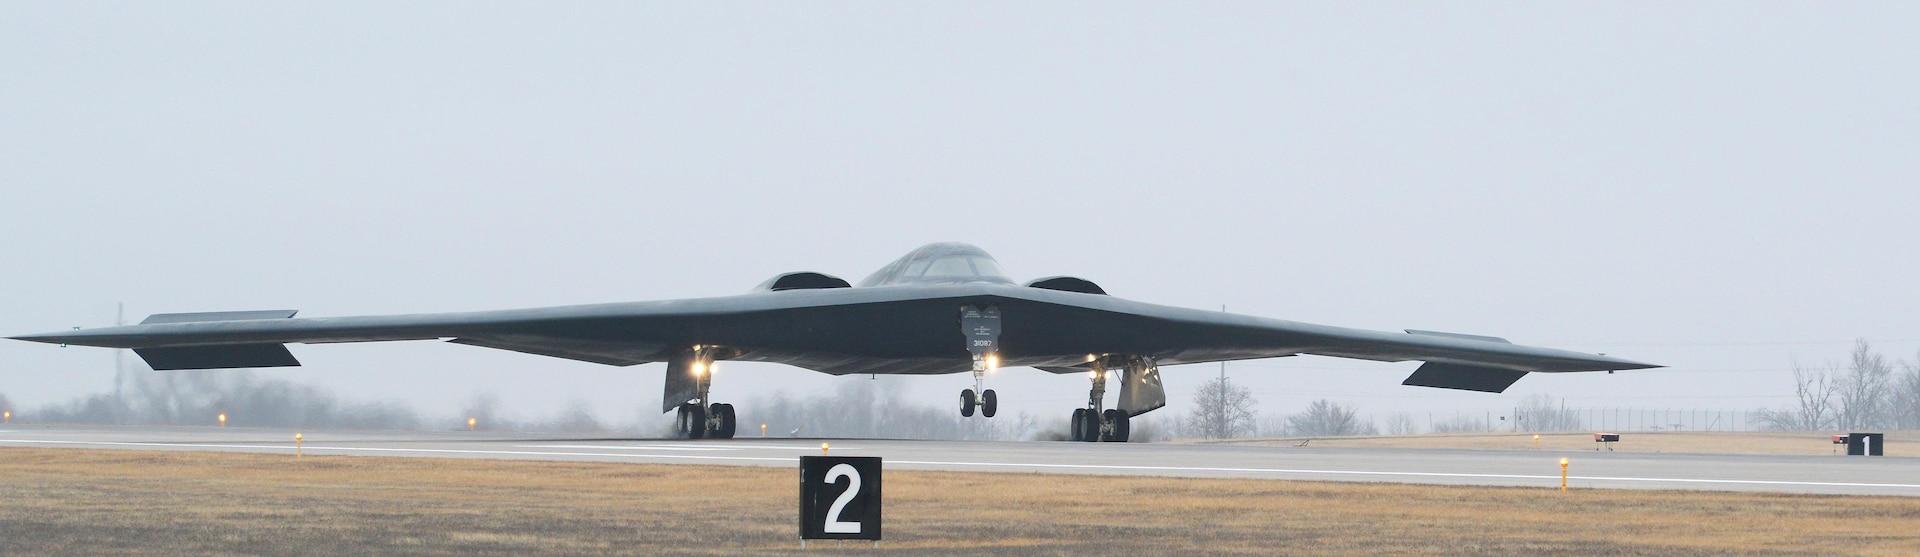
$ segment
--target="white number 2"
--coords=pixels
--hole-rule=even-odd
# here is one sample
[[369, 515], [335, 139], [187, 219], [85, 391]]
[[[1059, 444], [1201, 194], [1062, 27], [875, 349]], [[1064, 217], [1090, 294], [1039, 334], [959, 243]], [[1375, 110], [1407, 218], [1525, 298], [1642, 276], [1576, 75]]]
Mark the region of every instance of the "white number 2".
[[841, 463], [830, 468], [824, 479], [827, 484], [835, 484], [841, 476], [849, 479], [849, 486], [835, 501], [828, 510], [823, 532], [839, 534], [859, 534], [863, 525], [859, 522], [845, 522], [840, 520], [840, 516], [846, 506], [857, 494], [861, 486], [861, 479], [856, 469], [849, 464]]

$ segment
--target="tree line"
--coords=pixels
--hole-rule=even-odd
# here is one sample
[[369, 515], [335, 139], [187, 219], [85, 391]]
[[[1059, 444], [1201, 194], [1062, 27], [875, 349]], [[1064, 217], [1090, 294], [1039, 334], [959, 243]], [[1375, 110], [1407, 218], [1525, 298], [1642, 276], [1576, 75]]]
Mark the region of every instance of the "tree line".
[[[553, 417], [515, 421], [491, 395], [477, 397], [456, 417], [426, 417], [401, 401], [348, 402], [321, 388], [275, 379], [264, 379], [248, 371], [207, 371], [190, 373], [133, 373], [116, 380], [115, 392], [89, 395], [28, 410], [15, 407], [0, 393], [0, 408], [11, 412], [13, 421], [163, 425], [217, 425], [217, 415], [226, 414], [234, 426], [409, 430], [463, 429], [471, 418], [475, 429], [538, 431], [619, 431], [648, 436], [667, 436], [672, 421], [638, 408], [634, 421], [619, 425], [600, 420], [584, 402], [575, 402]], [[1010, 440], [1065, 439], [1066, 420], [1038, 418], [1024, 414], [991, 420], [965, 419], [951, 408], [911, 402], [896, 382], [841, 378], [831, 390], [800, 395], [780, 391], [762, 395], [741, 406], [740, 436], [774, 436]], [[1913, 361], [1891, 360], [1863, 340], [1856, 342], [1846, 362], [1814, 366], [1793, 362], [1795, 401], [1789, 406], [1754, 411], [1764, 428], [1780, 430], [1920, 429], [1920, 356]], [[1379, 435], [1384, 429], [1354, 406], [1319, 398], [1296, 413], [1262, 416], [1252, 390], [1223, 377], [1206, 381], [1194, 395], [1189, 413], [1170, 417], [1149, 416], [1135, 419], [1132, 438], [1141, 442], [1176, 437], [1207, 439]], [[1468, 414], [1426, 424], [1425, 432], [1524, 431], [1569, 431], [1592, 427], [1562, 400], [1533, 394], [1514, 407], [1509, 424]], [[1384, 433], [1398, 435], [1423, 432], [1410, 413], [1386, 415]]]
[[1761, 410], [1757, 416], [1769, 429], [1806, 431], [1819, 430], [1920, 429], [1920, 356], [1913, 362], [1891, 361], [1863, 339], [1856, 342], [1846, 364], [1830, 363], [1820, 366], [1805, 365], [1797, 361], [1793, 363], [1795, 398], [1793, 406]]

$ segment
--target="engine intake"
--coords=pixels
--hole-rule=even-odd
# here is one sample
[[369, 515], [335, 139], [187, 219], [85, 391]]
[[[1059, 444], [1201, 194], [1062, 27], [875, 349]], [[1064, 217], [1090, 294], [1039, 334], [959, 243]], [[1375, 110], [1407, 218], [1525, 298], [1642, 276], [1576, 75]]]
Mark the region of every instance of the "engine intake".
[[1057, 276], [1038, 279], [1028, 283], [1027, 287], [1101, 295], [1107, 295], [1106, 291], [1093, 282], [1081, 278], [1066, 276]]
[[810, 289], [848, 288], [852, 286], [845, 280], [829, 275], [813, 272], [794, 272], [779, 275], [768, 280], [755, 287], [753, 291], [776, 291]]

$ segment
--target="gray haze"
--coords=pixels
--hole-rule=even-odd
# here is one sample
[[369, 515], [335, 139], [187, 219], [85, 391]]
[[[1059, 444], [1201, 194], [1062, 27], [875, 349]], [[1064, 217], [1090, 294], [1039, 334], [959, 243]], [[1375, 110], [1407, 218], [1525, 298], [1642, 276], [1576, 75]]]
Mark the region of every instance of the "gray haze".
[[[1370, 413], [1508, 408], [1543, 393], [1583, 406], [1750, 408], [1792, 403], [1790, 360], [1843, 362], [1855, 338], [1908, 362], [1920, 351], [1920, 63], [1920, 6], [1899, 3], [1115, 4], [257, 4], [6, 2], [0, 18], [0, 335], [112, 324], [120, 301], [130, 322], [158, 312], [289, 308], [314, 316], [456, 311], [737, 294], [779, 272], [813, 270], [856, 280], [915, 246], [941, 240], [969, 241], [993, 252], [1017, 279], [1070, 273], [1136, 300], [1346, 326], [1467, 332], [1672, 365], [1664, 371], [1529, 376], [1501, 396], [1398, 386], [1415, 365], [1300, 358], [1230, 364], [1226, 370], [1261, 400], [1263, 417], [1295, 413], [1321, 397]], [[662, 365], [619, 368], [432, 342], [292, 347], [306, 367], [258, 373], [364, 401], [407, 400], [425, 417], [453, 415], [483, 396], [530, 419], [561, 414], [581, 400], [608, 424], [657, 419]], [[0, 391], [13, 405], [39, 406], [112, 389], [114, 352], [0, 341]], [[1012, 368], [991, 377], [1006, 414], [1062, 420], [1085, 397], [1086, 379]], [[728, 363], [716, 375], [715, 397], [737, 403], [835, 391], [840, 379], [782, 366]], [[895, 378], [917, 403], [949, 406], [970, 377]], [[1218, 366], [1168, 368], [1171, 418]]]

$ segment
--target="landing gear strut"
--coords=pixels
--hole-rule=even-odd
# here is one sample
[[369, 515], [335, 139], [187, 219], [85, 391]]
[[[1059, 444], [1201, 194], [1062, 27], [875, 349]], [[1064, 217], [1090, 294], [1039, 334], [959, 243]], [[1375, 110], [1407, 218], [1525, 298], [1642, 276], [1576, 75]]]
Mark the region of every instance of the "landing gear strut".
[[[714, 403], [710, 401], [711, 380], [714, 369], [714, 353], [716, 347], [696, 345], [693, 349], [670, 363], [667, 375], [667, 401], [676, 411], [676, 436], [689, 439], [730, 439], [734, 437], [737, 427], [736, 413], [732, 404]], [[682, 401], [674, 405], [675, 397]]]
[[961, 394], [961, 413], [963, 417], [972, 417], [977, 409], [983, 417], [992, 418], [997, 413], [997, 395], [994, 390], [984, 388], [984, 379], [987, 372], [998, 367], [997, 338], [1000, 332], [1000, 314], [997, 307], [991, 306], [984, 309], [968, 306], [961, 308], [961, 329], [968, 343], [967, 348], [972, 356], [972, 371], [975, 382], [974, 388], [963, 390]]
[[1094, 442], [1127, 442], [1130, 436], [1130, 413], [1120, 409], [1103, 409], [1107, 377], [1110, 373], [1106, 359], [1097, 358], [1089, 364], [1091, 385], [1087, 407], [1074, 410], [1070, 423], [1070, 437], [1073, 441]]

